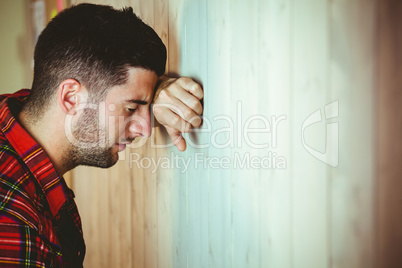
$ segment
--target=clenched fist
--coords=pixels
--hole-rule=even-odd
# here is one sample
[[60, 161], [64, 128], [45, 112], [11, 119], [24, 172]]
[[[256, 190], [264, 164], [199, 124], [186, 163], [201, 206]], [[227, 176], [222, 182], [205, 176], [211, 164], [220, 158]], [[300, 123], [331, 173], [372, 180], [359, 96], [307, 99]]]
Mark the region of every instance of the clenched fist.
[[203, 111], [201, 101], [204, 95], [201, 86], [192, 79], [188, 77], [182, 77], [180, 78], [164, 78], [164, 81], [160, 85], [155, 94], [153, 108], [153, 112], [156, 120], [165, 127], [173, 143], [180, 151], [184, 151], [186, 148], [186, 142], [181, 133], [187, 133], [193, 128], [199, 127], [202, 122], [201, 116]]

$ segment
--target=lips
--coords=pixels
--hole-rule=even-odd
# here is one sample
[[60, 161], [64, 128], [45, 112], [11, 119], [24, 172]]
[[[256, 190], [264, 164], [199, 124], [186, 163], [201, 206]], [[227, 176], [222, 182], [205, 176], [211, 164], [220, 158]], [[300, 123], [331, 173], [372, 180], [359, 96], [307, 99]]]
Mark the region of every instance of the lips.
[[117, 144], [118, 146], [118, 151], [120, 152], [124, 150], [125, 150], [126, 146], [126, 144]]
[[135, 139], [136, 138], [129, 138], [120, 140], [119, 139], [120, 143], [117, 143], [118, 148], [119, 152], [124, 150], [125, 149], [127, 145], [131, 144]]

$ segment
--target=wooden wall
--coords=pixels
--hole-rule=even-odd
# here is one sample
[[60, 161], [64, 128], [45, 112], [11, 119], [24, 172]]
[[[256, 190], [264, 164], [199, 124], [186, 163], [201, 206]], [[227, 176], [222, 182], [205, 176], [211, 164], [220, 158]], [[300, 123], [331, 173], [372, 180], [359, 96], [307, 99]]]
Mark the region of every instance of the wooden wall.
[[[85, 267], [109, 267], [190, 268], [213, 267], [321, 268], [328, 267], [346, 268], [401, 267], [402, 226], [401, 201], [401, 103], [402, 99], [400, 77], [401, 6], [398, 1], [350, 0], [218, 0], [105, 0], [89, 2], [111, 4], [116, 7], [131, 5], [144, 21], [154, 27], [168, 48], [168, 72], [194, 77], [202, 83], [205, 93], [203, 127], [187, 136], [189, 146], [186, 152], [180, 154], [174, 147], [160, 148], [169, 141], [162, 129], [154, 128], [154, 135], [140, 148], [127, 149], [116, 166], [108, 170], [80, 167], [73, 172], [72, 184], [82, 218], [87, 247]], [[165, 165], [155, 171], [152, 159]]]
[[379, 24], [378, 41], [379, 45], [378, 56], [378, 64], [377, 71], [378, 87], [374, 95], [377, 107], [376, 124], [375, 128], [377, 133], [376, 144], [376, 156], [378, 160], [376, 173], [377, 217], [376, 216], [377, 227], [376, 231], [378, 240], [378, 254], [379, 258], [378, 267], [402, 267], [402, 257], [400, 253], [402, 246], [402, 184], [401, 180], [402, 176], [402, 145], [401, 141], [402, 133], [402, 78], [401, 74], [402, 70], [402, 55], [401, 51], [402, 43], [402, 34], [401, 30], [402, 22], [402, 3], [399, 1], [381, 1], [378, 11], [379, 17]]

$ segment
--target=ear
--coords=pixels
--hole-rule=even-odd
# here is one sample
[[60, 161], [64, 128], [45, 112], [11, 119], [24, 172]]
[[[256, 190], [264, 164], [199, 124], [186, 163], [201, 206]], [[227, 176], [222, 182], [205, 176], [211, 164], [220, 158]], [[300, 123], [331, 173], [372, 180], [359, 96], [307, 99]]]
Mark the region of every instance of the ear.
[[81, 84], [77, 80], [73, 79], [68, 79], [63, 81], [59, 84], [58, 93], [58, 102], [60, 107], [64, 113], [73, 115], [77, 112], [76, 108], [77, 108], [79, 104], [85, 101], [85, 90]]

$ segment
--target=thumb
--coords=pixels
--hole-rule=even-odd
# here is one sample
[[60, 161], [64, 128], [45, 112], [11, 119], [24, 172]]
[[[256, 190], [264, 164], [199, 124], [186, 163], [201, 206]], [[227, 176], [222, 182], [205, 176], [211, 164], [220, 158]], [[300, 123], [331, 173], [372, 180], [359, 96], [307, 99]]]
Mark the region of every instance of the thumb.
[[173, 128], [169, 127], [166, 126], [166, 129], [170, 137], [173, 144], [177, 147], [179, 151], [185, 151], [186, 149], [186, 142], [184, 138], [182, 137], [182, 133], [179, 131]]

